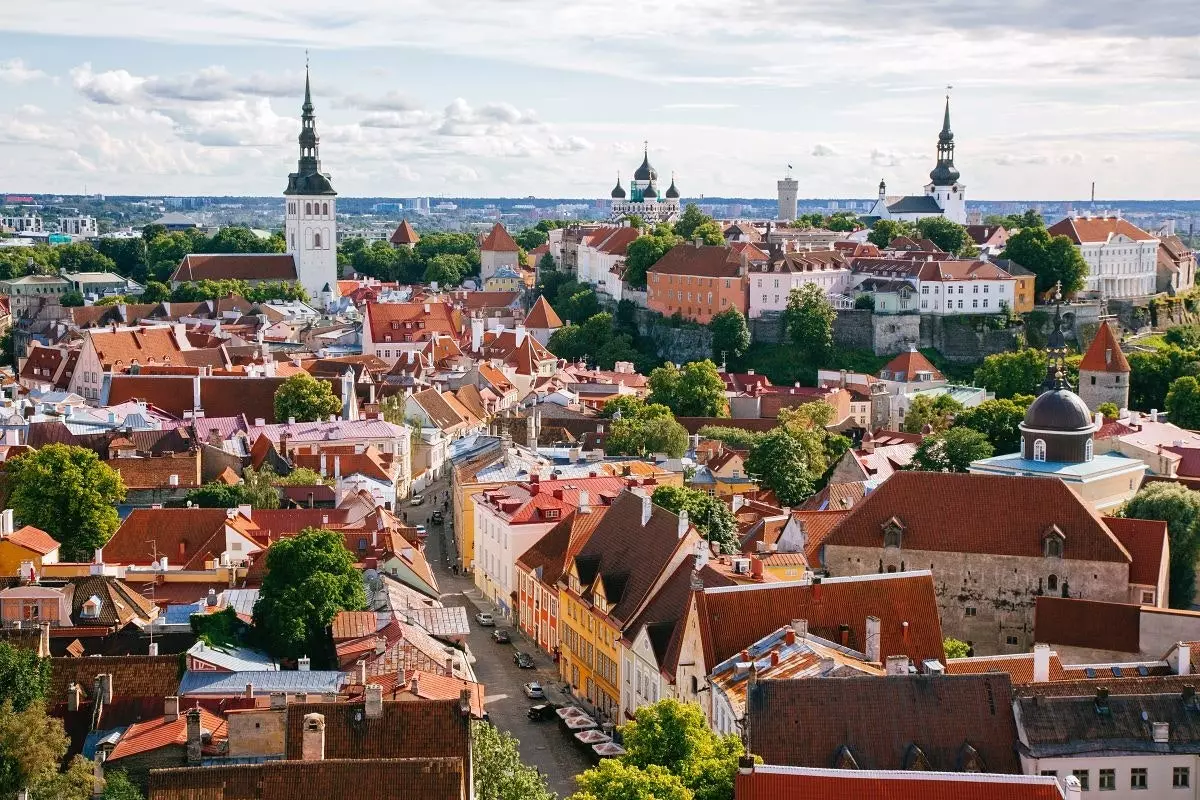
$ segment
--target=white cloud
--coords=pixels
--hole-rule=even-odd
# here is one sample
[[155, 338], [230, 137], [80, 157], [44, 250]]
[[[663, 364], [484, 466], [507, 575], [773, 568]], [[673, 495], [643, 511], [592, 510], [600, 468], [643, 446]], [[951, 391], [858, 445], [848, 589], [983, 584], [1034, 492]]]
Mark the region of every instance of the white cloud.
[[811, 155], [815, 157], [831, 157], [836, 156], [839, 154], [831, 147], [825, 144], [817, 143], [812, 150]]
[[11, 84], [21, 84], [47, 77], [45, 72], [29, 67], [21, 58], [15, 58], [0, 62], [0, 82]]
[[579, 136], [569, 136], [564, 139], [552, 134], [548, 141], [548, 146], [551, 151], [558, 153], [576, 153], [589, 151], [594, 149], [594, 145], [590, 141], [583, 137]]
[[670, 110], [717, 110], [737, 108], [738, 104], [728, 103], [675, 103], [665, 104], [662, 108]]
[[91, 101], [102, 104], [119, 105], [133, 103], [146, 79], [133, 76], [126, 69], [114, 70], [98, 73], [93, 72], [91, 64], [86, 62], [70, 70], [73, 87]]

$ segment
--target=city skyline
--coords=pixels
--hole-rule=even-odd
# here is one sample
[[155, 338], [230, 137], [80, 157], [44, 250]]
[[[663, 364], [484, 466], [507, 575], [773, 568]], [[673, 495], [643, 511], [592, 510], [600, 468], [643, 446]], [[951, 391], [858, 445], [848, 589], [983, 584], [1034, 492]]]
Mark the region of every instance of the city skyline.
[[[1039, 4], [999, 16], [982, 3], [907, 8], [881, 33], [869, 24], [890, 8], [869, 3], [822, 18], [764, 0], [691, 5], [685, 15], [674, 1], [614, 14], [596, 9], [563, 9], [538, 0], [499, 5], [465, 2], [449, 8], [361, 3], [351, 12], [310, 3], [263, 3], [251, 13], [217, 0], [169, 10], [136, 0], [106, 5], [102, 15], [78, 0], [49, 0], [22, 17], [0, 23], [1, 142], [7, 154], [3, 189], [15, 192], [211, 195], [277, 195], [295, 158], [306, 48], [311, 52], [314, 97], [325, 167], [349, 196], [606, 197], [618, 172], [628, 179], [648, 138], [652, 163], [664, 176], [675, 172], [682, 195], [767, 198], [790, 162], [804, 197], [869, 198], [882, 177], [892, 193], [918, 193], [932, 167], [945, 85], [952, 82], [958, 164], [972, 200], [1080, 199], [1096, 180], [1098, 199], [1190, 199], [1200, 143], [1200, 101], [1187, 99], [1200, 74], [1186, 60], [1199, 31], [1193, 21], [1167, 22], [1170, 2], [1135, 25]], [[786, 12], [797, 24], [777, 24]]]

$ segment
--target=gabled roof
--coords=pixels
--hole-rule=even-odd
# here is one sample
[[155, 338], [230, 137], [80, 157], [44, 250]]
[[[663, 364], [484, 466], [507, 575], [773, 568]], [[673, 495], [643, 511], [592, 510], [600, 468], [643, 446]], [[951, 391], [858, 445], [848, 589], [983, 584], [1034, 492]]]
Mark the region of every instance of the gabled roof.
[[250, 764], [214, 764], [210, 766], [156, 769], [149, 773], [150, 800], [294, 800], [298, 798], [320, 798], [324, 800], [361, 800], [364, 794], [363, 787], [403, 787], [403, 796], [417, 800], [460, 800], [466, 792], [465, 762], [461, 758], [346, 760], [326, 759], [318, 761], [285, 760]]
[[933, 380], [945, 380], [941, 372], [918, 350], [913, 348], [894, 357], [880, 372], [881, 379], [902, 382], [914, 382], [918, 372], [931, 372]]
[[696, 572], [697, 560], [695, 555], [688, 555], [680, 564], [654, 595], [647, 605], [628, 627], [625, 633], [625, 639], [631, 642], [645, 629], [661, 673], [673, 682], [678, 669], [682, 643], [685, 637], [685, 627], [682, 623], [687, 613], [692, 592], [692, 577], [698, 577], [701, 585], [706, 587], [727, 586], [735, 585], [733, 579], [719, 571], [707, 566]]
[[325, 724], [325, 757], [331, 759], [356, 759], [458, 757], [465, 760], [469, 757], [470, 739], [470, 713], [461, 714], [458, 700], [412, 700], [383, 703], [383, 715], [373, 719], [366, 716], [363, 703], [289, 703], [288, 708], [285, 751], [287, 759], [300, 759], [302, 754], [302, 735], [304, 716], [314, 713], [322, 714]]
[[1057, 778], [1050, 776], [1038, 776], [879, 770], [827, 769], [756, 765], [752, 773], [736, 775], [735, 796], [740, 800], [828, 800], [834, 798], [860, 798], [872, 800], [1064, 800]]
[[753, 753], [771, 764], [812, 767], [834, 767], [836, 754], [845, 747], [860, 769], [909, 770], [918, 758], [928, 771], [967, 772], [966, 760], [975, 759], [984, 772], [1017, 774], [1022, 769], [1014, 747], [1018, 735], [1013, 714], [1011, 682], [1006, 674], [980, 675], [915, 675], [799, 680], [762, 680], [749, 691], [747, 715]]
[[1168, 536], [1167, 523], [1159, 520], [1146, 520], [1127, 518], [1104, 517], [1104, 522], [1130, 554], [1132, 560], [1129, 573], [1129, 583], [1156, 586], [1167, 551]]
[[226, 279], [268, 281], [294, 281], [298, 279], [297, 267], [293, 254], [190, 254], [185, 256], [170, 278], [171, 282], [183, 282]]
[[932, 551], [1044, 558], [1044, 537], [1055, 525], [1064, 535], [1063, 559], [1130, 564], [1132, 558], [1100, 517], [1061, 480], [1054, 478], [898, 471], [862, 499], [826, 540], [826, 547], [837, 546], [883, 548], [883, 525], [896, 518], [903, 527], [903, 548], [907, 551]]
[[936, 214], [943, 214], [942, 208], [932, 196], [928, 195], [910, 196], [901, 196], [887, 205], [888, 212], [892, 214], [913, 213]]
[[[1134, 695], [1109, 693], [1101, 700], [1096, 689], [1084, 683], [1074, 696], [1033, 696], [1018, 698], [1022, 752], [1036, 758], [1114, 752], [1123, 755], [1144, 754], [1158, 760], [1173, 754], [1195, 754], [1200, 751], [1200, 719], [1194, 696], [1188, 697], [1175, 690]], [[1164, 725], [1165, 740], [1159, 741], [1155, 727]]]
[[696, 276], [714, 278], [737, 278], [741, 269], [740, 262], [729, 260], [729, 247], [721, 245], [716, 246], [704, 245], [697, 247], [693, 243], [678, 244], [670, 250], [647, 271], [656, 274]]
[[1106, 322], [1102, 322], [1096, 334], [1088, 348], [1079, 366], [1080, 370], [1094, 372], [1118, 373], [1128, 375], [1132, 371], [1111, 326]]
[[525, 327], [529, 329], [557, 329], [563, 327], [563, 322], [543, 296], [539, 296], [524, 321]]
[[497, 222], [483, 241], [480, 246], [480, 251], [519, 252], [519, 247], [501, 223]]
[[542, 582], [553, 587], [566, 572], [568, 567], [603, 518], [609, 507], [601, 505], [590, 506], [589, 513], [579, 513], [577, 509], [553, 527], [516, 560], [517, 564], [535, 572], [540, 569]]
[[1034, 623], [1034, 637], [1037, 642], [1125, 653], [1140, 653], [1140, 606], [1133, 604], [1058, 597], [1043, 595], [1036, 598]]
[[[153, 562], [155, 553], [167, 559], [170, 566], [176, 568], [203, 568], [205, 561], [217, 559], [226, 548], [225, 525], [235, 522], [228, 517], [225, 509], [189, 508], [144, 508], [133, 510], [103, 547], [104, 563], [122, 565], [148, 565]], [[247, 535], [258, 534], [257, 526], [240, 516], [238, 522]]]
[[1068, 217], [1051, 226], [1047, 231], [1051, 236], [1064, 235], [1076, 245], [1106, 243], [1115, 236], [1122, 236], [1137, 241], [1150, 241], [1157, 238], [1120, 217]]
[[[121, 581], [111, 577], [97, 575], [73, 578], [68, 585], [72, 590], [70, 597], [72, 622], [78, 626], [102, 626], [120, 628], [131, 623], [145, 624], [158, 616], [155, 604]], [[93, 596], [101, 600], [98, 616], [82, 616], [81, 611]]]
[[415, 244], [421, 240], [419, 236], [407, 220], [402, 220], [401, 222], [390, 238], [390, 243], [395, 244]]
[[374, 343], [380, 344], [390, 340], [394, 343], [403, 342], [406, 334], [410, 336], [410, 341], [416, 342], [428, 339], [435, 333], [456, 337], [460, 334], [461, 325], [458, 313], [445, 303], [441, 302], [380, 303], [368, 302], [365, 308], [365, 314]]
[[[116, 761], [128, 757], [143, 754], [169, 746], [187, 746], [187, 712], [181, 708], [178, 716], [173, 721], [163, 717], [132, 725], [123, 733], [107, 760]], [[220, 752], [219, 744], [227, 739], [226, 724], [225, 719], [211, 713], [203, 708], [199, 708], [201, 729], [211, 734], [211, 738], [207, 744], [208, 752], [214, 754]]]
[[0, 541], [5, 541], [29, 551], [45, 556], [59, 548], [60, 544], [47, 533], [36, 527], [27, 525], [1, 537]]
[[443, 431], [452, 432], [456, 431], [468, 422], [447, 401], [442, 393], [436, 389], [430, 388], [413, 394], [410, 399], [424, 410], [434, 424]]
[[[1002, 672], [1008, 674], [1014, 685], [1034, 684], [1034, 653], [1023, 654], [957, 658], [946, 660], [946, 673], [950, 675], [992, 673]], [[1064, 680], [1067, 676], [1057, 652], [1051, 651], [1049, 655], [1049, 679], [1053, 681]]]
[[137, 697], [154, 698], [160, 705], [164, 697], [175, 694], [179, 684], [181, 661], [178, 655], [143, 656], [131, 655], [127, 656], [93, 656], [86, 658], [51, 658], [51, 681], [47, 696], [55, 700], [65, 698], [69, 684], [74, 683], [80, 686], [87, 697], [94, 691], [96, 677], [101, 674], [112, 674], [113, 697]]

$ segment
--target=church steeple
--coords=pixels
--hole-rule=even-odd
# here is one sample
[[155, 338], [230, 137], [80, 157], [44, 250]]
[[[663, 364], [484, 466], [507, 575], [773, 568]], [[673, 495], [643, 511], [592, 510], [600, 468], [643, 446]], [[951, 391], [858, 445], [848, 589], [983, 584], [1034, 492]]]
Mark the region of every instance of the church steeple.
[[950, 98], [948, 93], [946, 97], [943, 126], [939, 134], [937, 148], [937, 164], [930, 174], [930, 178], [934, 186], [949, 186], [954, 184], [960, 179], [960, 174], [954, 164], [954, 135], [951, 129], [950, 116]]
[[305, 93], [302, 108], [302, 127], [298, 139], [300, 150], [297, 171], [289, 176], [289, 184], [284, 194], [316, 195], [335, 194], [328, 177], [321, 172], [321, 164], [319, 154], [319, 139], [316, 129], [314, 106], [312, 100], [309, 70], [306, 63]]

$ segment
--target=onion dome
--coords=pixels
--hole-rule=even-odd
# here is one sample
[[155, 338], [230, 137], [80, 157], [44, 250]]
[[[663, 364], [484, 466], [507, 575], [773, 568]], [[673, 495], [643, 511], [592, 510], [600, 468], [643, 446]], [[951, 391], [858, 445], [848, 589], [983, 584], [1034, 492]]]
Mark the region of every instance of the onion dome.
[[634, 174], [634, 179], [640, 181], [653, 181], [657, 179], [657, 173], [648, 161], [648, 146], [644, 153], [644, 158], [642, 163], [637, 169]]
[[679, 199], [680, 194], [675, 184], [674, 174], [672, 177], [671, 183], [666, 191], [665, 196], [668, 199]]
[[618, 176], [617, 182], [612, 191], [610, 196], [614, 199], [625, 199], [627, 195], [625, 190], [622, 185]]
[[643, 190], [643, 197], [648, 198], [657, 198], [657, 191], [652, 182]]

